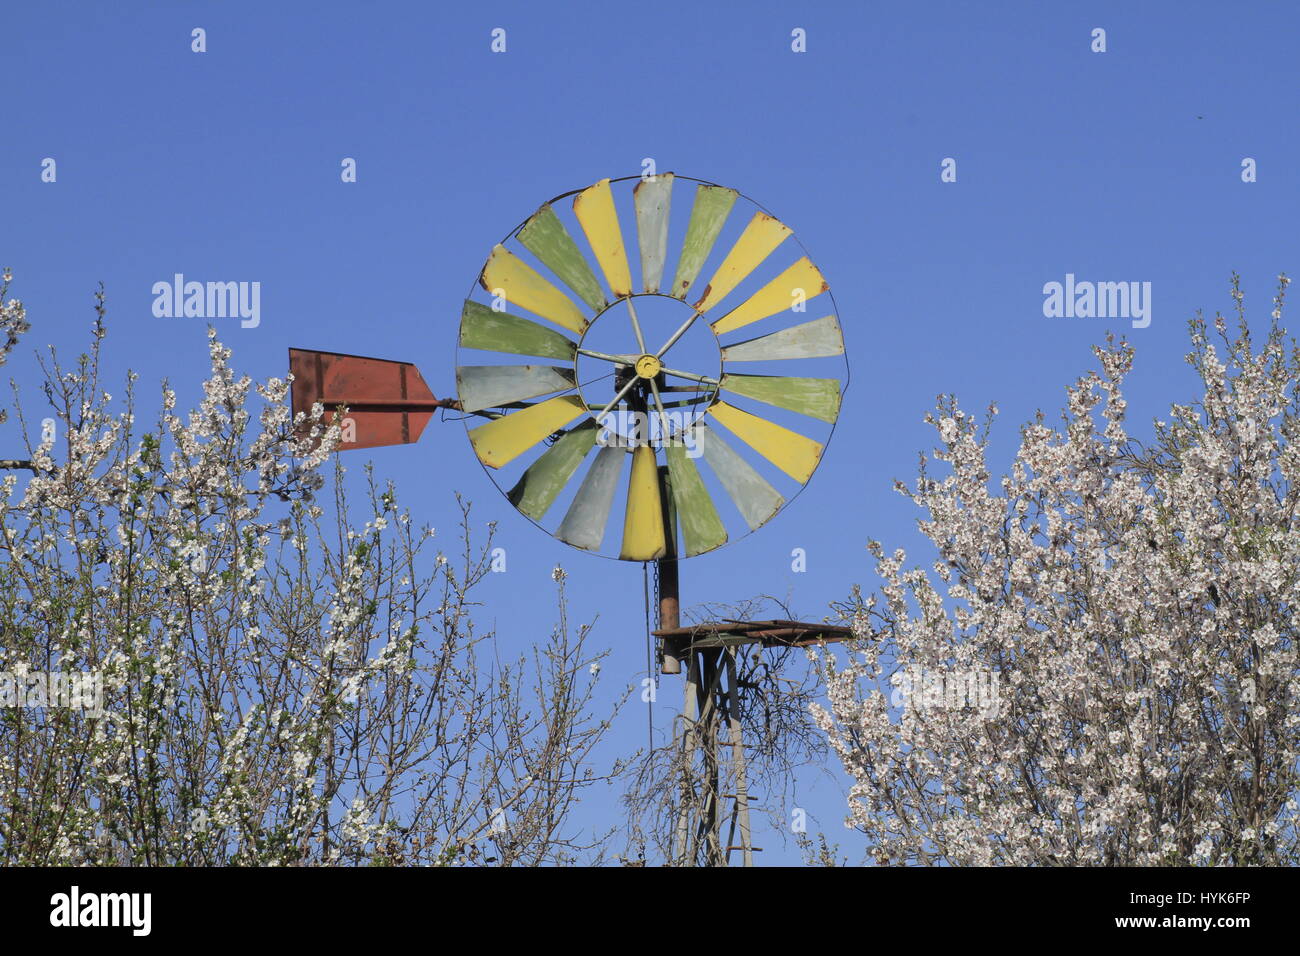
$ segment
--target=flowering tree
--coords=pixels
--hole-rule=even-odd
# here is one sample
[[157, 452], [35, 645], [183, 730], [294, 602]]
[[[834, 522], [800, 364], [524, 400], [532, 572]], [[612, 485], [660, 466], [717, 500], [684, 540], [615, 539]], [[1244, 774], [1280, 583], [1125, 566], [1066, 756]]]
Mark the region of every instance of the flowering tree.
[[[588, 759], [613, 717], [592, 716], [596, 660], [585, 649], [587, 627], [572, 629], [564, 617], [563, 572], [559, 573], [559, 623], [528, 658], [500, 663], [491, 638], [474, 627], [472, 589], [491, 569], [491, 537], [474, 547], [466, 506], [456, 555], [430, 554], [435, 531], [415, 528], [393, 489], [368, 484], [362, 523], [352, 520], [338, 464], [325, 508], [319, 502], [338, 427], [321, 428], [322, 408], [292, 421], [286, 380], [255, 385], [229, 368], [230, 352], [210, 333], [211, 372], [197, 410], [178, 415], [175, 392], [164, 384], [159, 418], [149, 429], [136, 422], [133, 375], [118, 411], [98, 380], [104, 309], [100, 292], [92, 349], [69, 370], [42, 359], [49, 416], [31, 429], [16, 391], [6, 442], [27, 442], [26, 458], [6, 460], [0, 503], [0, 676], [22, 696], [33, 673], [86, 673], [103, 683], [96, 707], [55, 706], [53, 699], [0, 701], [0, 861], [24, 864], [275, 864], [542, 863], [585, 857], [604, 837], [574, 831], [571, 812], [582, 790], [603, 779]], [[4, 297], [0, 332], [7, 355], [28, 326], [22, 304]]]
[[1299, 863], [1296, 811], [1300, 724], [1296, 607], [1300, 591], [1300, 354], [1279, 324], [1288, 279], [1281, 278], [1266, 342], [1254, 349], [1235, 275], [1236, 333], [1217, 315], [1213, 333], [1199, 316], [1191, 322], [1190, 363], [1205, 386], [1198, 402], [1174, 406], [1147, 447], [1126, 432], [1122, 387], [1134, 350], [1112, 340], [1095, 351], [1101, 368], [1075, 382], [1058, 429], [1039, 417], [1024, 427], [1012, 471], [991, 488], [986, 455], [993, 408], [983, 426], [946, 397], [926, 420], [938, 430], [937, 475], [924, 456], [915, 488], [898, 487], [923, 511], [920, 528], [939, 552], [931, 572], [905, 567], [906, 555], [869, 545], [884, 583], [879, 595], [857, 592], [840, 608], [860, 634], [846, 664], [823, 654], [830, 706], [814, 711], [852, 780], [849, 824], [865, 834], [877, 862], [898, 864], [1231, 865]]

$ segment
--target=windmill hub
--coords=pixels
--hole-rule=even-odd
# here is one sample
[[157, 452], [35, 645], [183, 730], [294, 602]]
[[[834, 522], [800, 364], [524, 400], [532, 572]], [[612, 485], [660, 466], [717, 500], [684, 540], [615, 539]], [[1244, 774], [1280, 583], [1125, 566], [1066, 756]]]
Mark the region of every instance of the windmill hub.
[[657, 377], [662, 369], [662, 364], [656, 356], [649, 354], [643, 354], [637, 360], [635, 364], [636, 374], [643, 379], [653, 379]]
[[636, 293], [614, 300], [593, 319], [579, 340], [574, 372], [578, 388], [594, 419], [616, 395], [620, 400], [599, 420], [611, 439], [616, 436], [630, 449], [646, 439], [658, 447], [665, 441], [677, 439], [705, 414], [722, 373], [721, 351], [716, 337], [690, 306], [676, 298], [658, 294]]

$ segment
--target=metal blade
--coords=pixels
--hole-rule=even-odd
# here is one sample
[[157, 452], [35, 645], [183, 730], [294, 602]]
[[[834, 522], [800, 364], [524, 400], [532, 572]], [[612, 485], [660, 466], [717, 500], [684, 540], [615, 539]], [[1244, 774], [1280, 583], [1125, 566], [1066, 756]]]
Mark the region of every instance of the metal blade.
[[728, 536], [724, 525], [704, 484], [695, 461], [691, 459], [685, 446], [673, 443], [664, 448], [670, 472], [672, 494], [681, 525], [685, 555], [691, 556], [715, 549], [726, 543]]
[[686, 234], [671, 292], [673, 296], [684, 300], [708, 256], [739, 194], [734, 190], [718, 186], [700, 185], [696, 191]]
[[721, 348], [723, 362], [742, 361], [765, 361], [836, 356], [844, 353], [843, 337], [836, 316], [830, 315], [815, 320]]
[[783, 496], [713, 430], [699, 422], [695, 427], [704, 458], [727, 492], [751, 530], [756, 529], [772, 518], [785, 503]]
[[823, 451], [821, 444], [795, 432], [723, 402], [717, 402], [708, 409], [710, 414], [752, 448], [802, 485], [810, 479]]
[[577, 334], [581, 334], [588, 325], [587, 320], [571, 299], [538, 273], [530, 266], [499, 243], [493, 250], [480, 277], [480, 283], [490, 294], [496, 296], [498, 288], [507, 300]]
[[647, 445], [639, 445], [633, 452], [633, 461], [629, 483], [623, 540], [620, 558], [624, 560], [646, 561], [664, 557], [667, 551], [664, 514], [655, 451]]
[[576, 343], [561, 334], [530, 320], [494, 310], [473, 300], [466, 300], [463, 308], [460, 332], [460, 345], [467, 348], [573, 361], [577, 348]]
[[480, 460], [489, 467], [500, 468], [524, 452], [586, 412], [585, 405], [577, 395], [555, 397], [526, 409], [513, 412], [469, 431], [470, 439]]
[[599, 281], [573, 239], [550, 205], [542, 206], [518, 233], [519, 241], [542, 262], [591, 308], [598, 312], [606, 306], [607, 302]]
[[700, 313], [706, 312], [724, 298], [774, 251], [793, 231], [774, 217], [760, 211], [756, 213], [709, 282], [700, 298], [693, 307]]
[[539, 522], [544, 516], [595, 444], [599, 428], [594, 421], [586, 421], [562, 436], [539, 458], [530, 466], [507, 496], [520, 511]]
[[805, 377], [748, 375], [727, 373], [722, 378], [721, 389], [831, 423], [837, 419], [841, 400], [840, 383], [837, 379]]
[[608, 179], [604, 179], [573, 197], [573, 208], [615, 298], [620, 298], [631, 294], [631, 276], [614, 202]]
[[500, 366], [459, 366], [456, 371], [458, 394], [463, 412], [472, 412], [487, 408], [496, 408], [527, 399], [573, 388], [577, 385], [573, 369], [543, 365], [504, 365]]
[[741, 304], [712, 324], [715, 334], [720, 335], [768, 317], [791, 307], [795, 303], [794, 290], [802, 290], [805, 301], [825, 292], [829, 287], [819, 271], [809, 258], [803, 257], [761, 288]]
[[582, 549], [598, 551], [601, 546], [626, 451], [617, 447], [602, 447], [597, 454], [556, 533], [559, 539]]
[[674, 178], [673, 173], [666, 173], [649, 180], [642, 180], [634, 189], [634, 199], [637, 224], [643, 287], [645, 293], [658, 293], [665, 262], [668, 237], [668, 223], [672, 186]]

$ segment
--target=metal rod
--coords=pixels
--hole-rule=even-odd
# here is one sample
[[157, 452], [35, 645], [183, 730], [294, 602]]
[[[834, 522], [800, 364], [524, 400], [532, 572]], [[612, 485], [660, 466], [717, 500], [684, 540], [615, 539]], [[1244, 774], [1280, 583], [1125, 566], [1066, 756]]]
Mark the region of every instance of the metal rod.
[[639, 323], [635, 309], [632, 302], [632, 297], [630, 296], [625, 299], [629, 312], [635, 336], [637, 340], [638, 346], [642, 355], [646, 354], [646, 348], [644, 338]]
[[668, 368], [661, 366], [661, 371], [665, 374], [683, 378], [716, 386], [719, 385], [719, 380], [691, 373]]
[[698, 654], [690, 654], [688, 658], [687, 676], [685, 682], [682, 720], [678, 723], [681, 729], [681, 790], [679, 798], [679, 812], [673, 859], [677, 865], [686, 865], [692, 812], [694, 804], [695, 792], [692, 783], [697, 729], [699, 672]]
[[628, 381], [609, 403], [595, 416], [596, 422], [603, 424], [601, 421], [609, 412], [627, 393], [638, 379], [634, 375]]
[[669, 432], [664, 405], [661, 399], [657, 385], [654, 379], [648, 379], [649, 382], [660, 423], [661, 433], [661, 440], [666, 440], [670, 437]]
[[701, 313], [695, 311], [668, 340], [665, 344], [655, 355], [656, 358], [661, 358], [685, 333], [691, 326]]
[[[656, 569], [659, 630], [680, 628], [679, 570], [677, 559], [677, 515], [672, 490], [671, 472], [667, 465], [659, 467], [660, 492], [665, 505], [664, 509], [665, 539], [667, 543], [667, 556], [658, 560]], [[687, 638], [671, 637], [660, 640], [661, 674], [679, 674], [681, 670], [682, 647], [688, 642]], [[674, 622], [671, 626], [664, 622]]]
[[602, 352], [584, 348], [577, 348], [577, 353], [585, 356], [618, 364], [625, 365], [634, 365], [639, 356], [635, 355], [621, 355]]
[[[671, 629], [665, 622], [676, 622], [673, 627], [680, 626], [680, 606], [678, 564], [675, 558], [666, 558], [658, 560], [659, 595], [659, 621], [661, 630]], [[679, 636], [662, 638], [662, 656], [661, 673], [675, 675], [681, 673], [681, 659], [684, 655], [682, 648], [687, 639]]]
[[720, 790], [719, 783], [718, 735], [719, 719], [718, 699], [721, 670], [708, 652], [700, 652], [701, 662], [702, 688], [707, 684], [701, 710], [700, 726], [705, 739], [702, 746], [704, 797], [699, 828], [705, 842], [705, 861], [708, 866], [723, 866], [726, 862], [721, 847], [720, 817], [717, 796]]
[[437, 399], [432, 401], [417, 399], [387, 399], [371, 401], [359, 399], [333, 398], [321, 398], [320, 402], [327, 410], [341, 405], [347, 407], [350, 411], [400, 409], [434, 410], [441, 408], [460, 409], [460, 402], [455, 399]]
[[726, 657], [729, 733], [733, 749], [733, 762], [735, 778], [735, 790], [736, 812], [739, 820], [744, 867], [753, 867], [753, 851], [751, 837], [746, 767], [739, 707], [736, 671], [736, 650], [728, 647], [724, 652]]

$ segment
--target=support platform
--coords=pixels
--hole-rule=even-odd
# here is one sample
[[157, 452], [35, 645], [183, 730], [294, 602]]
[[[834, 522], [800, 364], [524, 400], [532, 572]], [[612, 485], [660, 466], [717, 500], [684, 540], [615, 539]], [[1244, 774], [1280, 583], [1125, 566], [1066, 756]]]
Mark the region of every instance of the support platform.
[[852, 639], [851, 627], [779, 619], [751, 621], [725, 620], [681, 627], [676, 561], [666, 560], [659, 562], [659, 629], [652, 632], [659, 645], [661, 674], [681, 674], [683, 660], [687, 664], [683, 708], [674, 731], [680, 791], [678, 817], [671, 863], [681, 866], [728, 866], [735, 851], [740, 853], [743, 866], [753, 866], [753, 847], [741, 712], [742, 689], [737, 681], [737, 655], [744, 646], [803, 647]]

